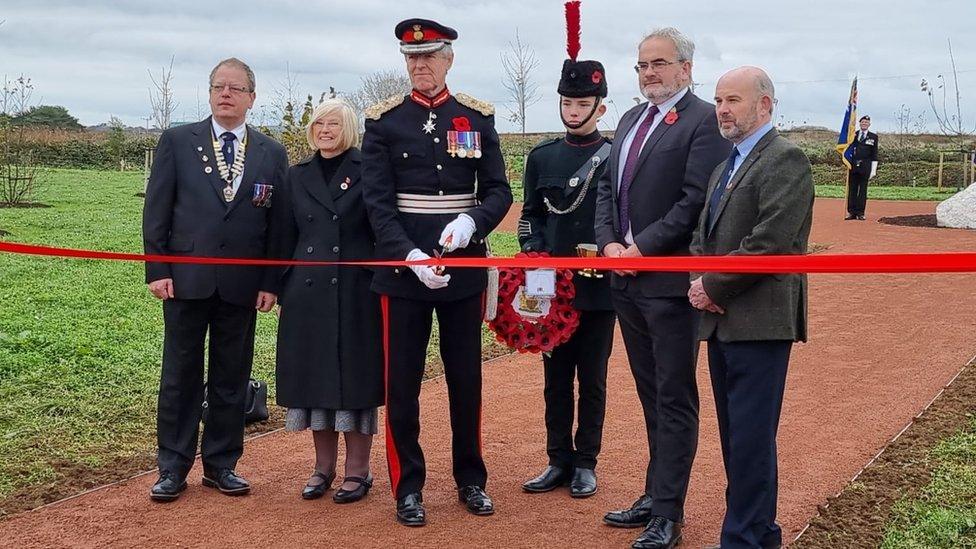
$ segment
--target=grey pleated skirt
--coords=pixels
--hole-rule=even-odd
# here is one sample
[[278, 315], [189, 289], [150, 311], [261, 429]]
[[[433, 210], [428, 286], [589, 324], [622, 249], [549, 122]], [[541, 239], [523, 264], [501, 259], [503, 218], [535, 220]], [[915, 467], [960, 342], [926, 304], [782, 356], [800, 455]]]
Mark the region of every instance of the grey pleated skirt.
[[355, 432], [368, 435], [373, 435], [377, 434], [378, 418], [378, 409], [374, 408], [359, 410], [343, 410], [292, 408], [288, 409], [285, 420], [285, 431], [301, 431], [307, 429], [315, 431]]

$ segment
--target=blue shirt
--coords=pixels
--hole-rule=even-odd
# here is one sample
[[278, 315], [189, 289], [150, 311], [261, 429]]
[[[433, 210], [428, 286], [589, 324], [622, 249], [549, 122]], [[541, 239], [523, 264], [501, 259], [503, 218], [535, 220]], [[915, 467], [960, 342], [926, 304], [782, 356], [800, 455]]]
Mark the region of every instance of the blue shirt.
[[773, 129], [771, 120], [761, 126], [735, 146], [739, 153], [735, 160], [734, 166], [728, 181], [731, 181], [736, 172], [757, 144], [767, 133]]

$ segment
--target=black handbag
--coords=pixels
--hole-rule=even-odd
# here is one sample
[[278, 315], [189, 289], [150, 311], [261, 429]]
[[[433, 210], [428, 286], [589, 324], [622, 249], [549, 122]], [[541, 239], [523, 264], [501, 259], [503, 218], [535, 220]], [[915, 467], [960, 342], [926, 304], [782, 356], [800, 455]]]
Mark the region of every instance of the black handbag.
[[[267, 404], [268, 390], [266, 382], [251, 378], [248, 383], [245, 401], [245, 423], [247, 424], [264, 421], [269, 418], [269, 412]], [[207, 388], [205, 383], [204, 392], [204, 400], [202, 404], [203, 411], [202, 416], [202, 421], [206, 423], [208, 415]]]

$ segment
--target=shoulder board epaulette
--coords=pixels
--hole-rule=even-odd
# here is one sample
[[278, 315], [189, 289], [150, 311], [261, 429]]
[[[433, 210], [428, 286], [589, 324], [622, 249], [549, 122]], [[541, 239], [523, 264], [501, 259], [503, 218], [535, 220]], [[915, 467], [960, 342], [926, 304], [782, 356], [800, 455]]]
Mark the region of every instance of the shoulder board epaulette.
[[406, 96], [402, 95], [394, 95], [376, 104], [371, 106], [364, 110], [364, 114], [367, 119], [378, 120], [383, 114], [404, 102]]
[[540, 149], [546, 146], [560, 142], [564, 138], [560, 137], [553, 137], [549, 138], [545, 138], [534, 146], [532, 150]]
[[490, 103], [482, 101], [463, 93], [456, 93], [454, 96], [458, 103], [477, 111], [486, 116], [492, 116], [495, 111], [494, 106]]

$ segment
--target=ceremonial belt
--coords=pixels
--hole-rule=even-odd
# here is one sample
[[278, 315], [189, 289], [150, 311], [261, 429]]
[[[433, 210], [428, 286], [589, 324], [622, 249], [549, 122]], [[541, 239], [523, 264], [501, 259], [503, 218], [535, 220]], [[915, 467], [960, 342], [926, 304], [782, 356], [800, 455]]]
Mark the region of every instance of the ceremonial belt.
[[445, 195], [427, 195], [407, 193], [397, 193], [397, 210], [404, 213], [425, 214], [454, 214], [463, 213], [477, 205], [477, 195], [472, 193]]

